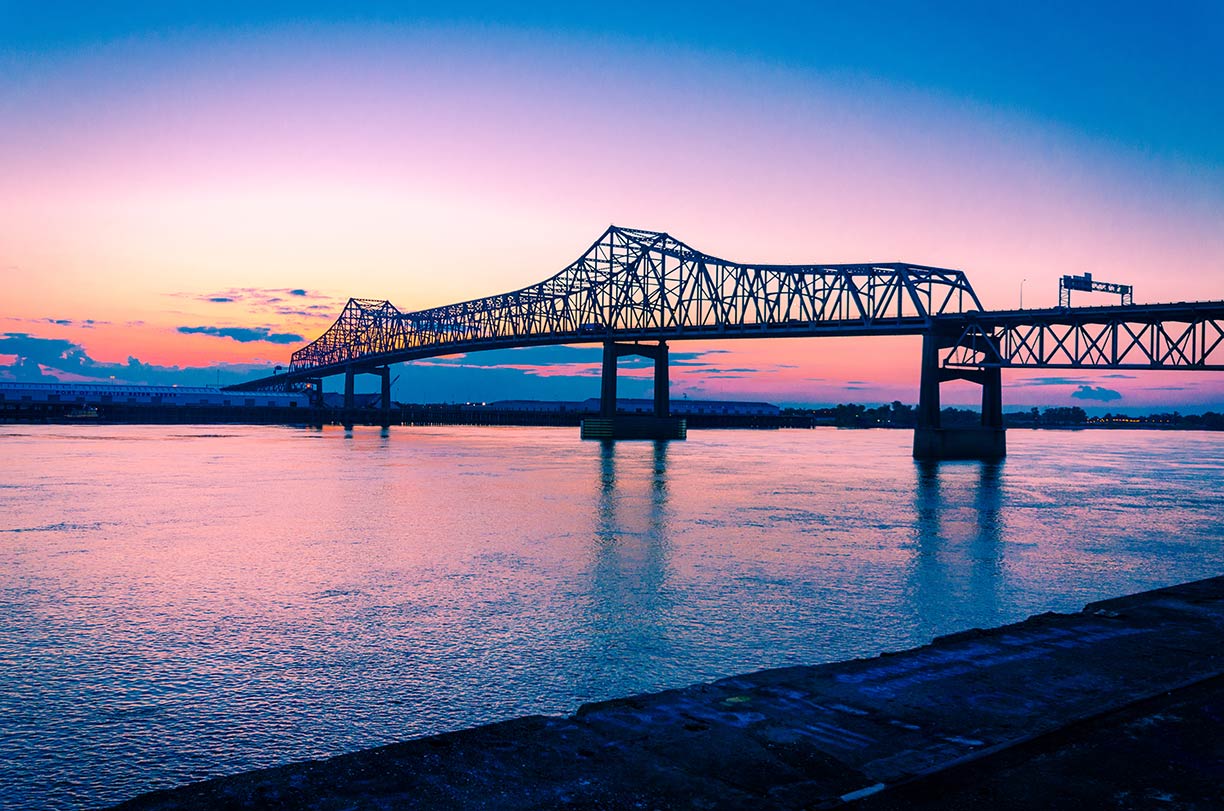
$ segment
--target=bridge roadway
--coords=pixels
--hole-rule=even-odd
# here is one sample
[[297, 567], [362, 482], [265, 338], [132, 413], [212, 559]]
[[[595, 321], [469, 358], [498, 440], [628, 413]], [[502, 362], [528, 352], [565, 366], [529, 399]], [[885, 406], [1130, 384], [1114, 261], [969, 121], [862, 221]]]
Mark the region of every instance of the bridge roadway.
[[[371, 373], [381, 376], [383, 409], [390, 408], [390, 364], [443, 355], [545, 345], [599, 343], [604, 347], [600, 417], [615, 422], [616, 361], [624, 355], [643, 355], [655, 361], [655, 417], [668, 419], [668, 341], [787, 337], [922, 335], [921, 378], [914, 455], [926, 458], [990, 458], [1005, 455], [1000, 376], [1003, 368], [1224, 371], [1224, 301], [1000, 311], [985, 311], [964, 272], [907, 263], [774, 265], [737, 263], [701, 253], [665, 233], [610, 226], [577, 261], [543, 282], [517, 291], [415, 312], [401, 312], [388, 301], [351, 298], [335, 323], [315, 341], [294, 352], [287, 371], [229, 387], [234, 390], [281, 390], [305, 385], [320, 390], [322, 377], [345, 374], [346, 406], [352, 407], [355, 374]], [[944, 429], [940, 424], [939, 385], [956, 378], [982, 385], [982, 425], [978, 430]]]

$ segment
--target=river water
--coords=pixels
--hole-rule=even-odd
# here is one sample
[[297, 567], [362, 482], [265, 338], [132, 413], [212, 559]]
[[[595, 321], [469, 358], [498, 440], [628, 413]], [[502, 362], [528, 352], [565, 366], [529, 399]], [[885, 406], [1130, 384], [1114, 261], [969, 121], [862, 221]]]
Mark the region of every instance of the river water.
[[999, 625], [1048, 610], [1073, 611], [1092, 600], [1224, 573], [1224, 435], [1201, 432], [1011, 431], [1006, 462], [920, 464], [909, 458], [910, 433], [890, 430], [694, 431], [685, 442], [582, 442], [573, 428], [475, 428], [313, 429], [213, 426], [6, 426], [0, 434], [0, 808], [60, 809], [104, 806], [155, 788], [376, 745], [531, 713], [569, 713], [586, 702], [777, 666], [825, 662], [911, 647], [956, 630]]

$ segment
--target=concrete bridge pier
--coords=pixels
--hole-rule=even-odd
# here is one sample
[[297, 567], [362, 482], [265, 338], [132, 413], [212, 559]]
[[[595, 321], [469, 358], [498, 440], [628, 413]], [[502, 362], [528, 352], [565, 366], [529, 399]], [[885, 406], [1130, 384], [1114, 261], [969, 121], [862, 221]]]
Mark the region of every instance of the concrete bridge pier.
[[355, 407], [355, 378], [356, 372], [351, 366], [345, 369], [344, 401], [343, 404], [342, 425], [347, 430], [351, 430], [354, 424], [353, 415]]
[[654, 378], [653, 382], [654, 406], [654, 416], [661, 418], [670, 418], [669, 350], [665, 341], [659, 341], [654, 356]]
[[355, 398], [355, 378], [357, 374], [371, 374], [378, 375], [380, 379], [380, 406], [379, 410], [380, 420], [379, 424], [383, 427], [389, 427], [391, 412], [391, 371], [389, 366], [383, 366], [370, 369], [360, 369], [350, 366], [344, 370], [345, 379], [342, 423], [345, 428], [351, 428], [354, 423], [357, 412]]
[[[601, 383], [600, 412], [598, 418], [589, 418], [582, 421], [581, 438], [615, 439], [622, 438], [679, 439], [686, 436], [685, 420], [671, 417], [668, 365], [669, 350], [665, 340], [657, 344], [623, 343], [604, 341]], [[617, 415], [617, 361], [624, 356], [638, 356], [654, 359], [653, 415]]]
[[383, 366], [376, 370], [380, 377], [380, 423], [381, 427], [386, 428], [390, 426], [391, 401], [391, 378], [389, 366]]
[[603, 348], [601, 383], [600, 412], [598, 416], [602, 419], [612, 419], [616, 416], [617, 396], [617, 362], [620, 356], [616, 350], [617, 344], [610, 342], [605, 342]]
[[[913, 458], [930, 460], [951, 459], [998, 459], [1006, 456], [1006, 441], [1002, 410], [1001, 371], [997, 366], [966, 370], [945, 368], [940, 365], [939, 352], [956, 339], [952, 336], [942, 336], [932, 331], [924, 333], [918, 411], [913, 446]], [[981, 426], [976, 427], [942, 427], [939, 386], [942, 382], [955, 379], [969, 380], [982, 386]]]
[[670, 399], [668, 365], [669, 349], [666, 341], [660, 341], [657, 345], [641, 344], [626, 344], [609, 341], [604, 343], [601, 383], [600, 418], [611, 418], [616, 416], [617, 386], [617, 363], [619, 358], [627, 356], [639, 356], [654, 359], [653, 409], [655, 417], [670, 417]]

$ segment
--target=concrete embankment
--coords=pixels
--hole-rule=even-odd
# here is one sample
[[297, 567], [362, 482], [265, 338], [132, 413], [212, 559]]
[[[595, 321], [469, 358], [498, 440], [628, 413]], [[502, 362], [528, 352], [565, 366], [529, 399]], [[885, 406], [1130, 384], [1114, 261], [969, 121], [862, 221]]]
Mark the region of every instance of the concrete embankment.
[[1224, 577], [1092, 604], [1077, 614], [1045, 614], [1002, 628], [961, 633], [906, 652], [847, 662], [771, 670], [660, 693], [586, 705], [571, 717], [529, 717], [336, 757], [223, 778], [139, 797], [120, 809], [340, 808], [583, 809], [758, 809], [955, 807], [1224, 808], [1224, 610]]

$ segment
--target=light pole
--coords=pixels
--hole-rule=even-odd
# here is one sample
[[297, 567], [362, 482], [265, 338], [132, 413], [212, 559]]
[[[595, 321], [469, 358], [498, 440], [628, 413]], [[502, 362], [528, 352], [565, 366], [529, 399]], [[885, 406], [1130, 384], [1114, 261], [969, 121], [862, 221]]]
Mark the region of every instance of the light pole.
[[1019, 295], [1019, 309], [1023, 310], [1023, 294], [1024, 284], [1027, 280], [1026, 277], [1021, 280], [1020, 284]]

